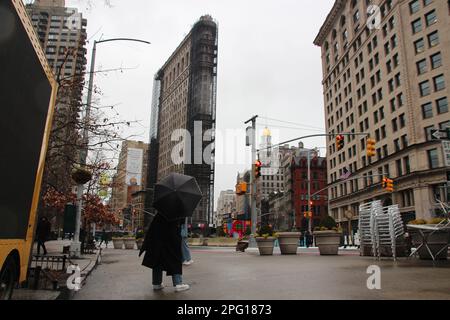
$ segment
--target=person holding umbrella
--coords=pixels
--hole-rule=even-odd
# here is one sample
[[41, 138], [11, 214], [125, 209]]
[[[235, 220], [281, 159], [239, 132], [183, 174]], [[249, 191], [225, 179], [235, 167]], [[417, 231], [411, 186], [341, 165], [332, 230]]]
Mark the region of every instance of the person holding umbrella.
[[193, 212], [200, 201], [202, 197], [200, 189], [194, 177], [173, 173], [155, 185], [154, 200], [153, 206], [158, 212], [153, 221], [145, 237], [139, 256], [145, 253], [142, 265], [153, 270], [153, 290], [164, 290], [163, 277], [163, 271], [172, 276], [172, 281], [176, 292], [186, 291], [190, 289], [189, 284], [183, 284], [182, 275], [182, 248], [181, 225], [184, 221], [186, 217], [192, 216]]

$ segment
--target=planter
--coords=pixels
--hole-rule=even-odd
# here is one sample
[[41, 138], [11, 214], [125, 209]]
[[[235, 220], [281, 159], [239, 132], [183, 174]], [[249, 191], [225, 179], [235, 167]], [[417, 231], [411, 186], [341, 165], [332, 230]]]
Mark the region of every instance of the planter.
[[113, 239], [115, 238], [112, 239], [113, 243], [114, 249], [122, 249], [124, 244], [124, 240], [122, 239]]
[[332, 230], [325, 231], [316, 231], [313, 233], [315, 237], [316, 244], [319, 248], [320, 255], [338, 255], [338, 252], [341, 241], [342, 233]]
[[[428, 230], [422, 230], [422, 231], [427, 239], [428, 246], [433, 254], [435, 255], [445, 246], [447, 246], [447, 249], [442, 250], [440, 254], [435, 258], [438, 260], [445, 260], [448, 258], [449, 234], [450, 231], [435, 231], [432, 235], [428, 235], [434, 231]], [[412, 239], [413, 247], [417, 248], [422, 244], [422, 240], [421, 236], [417, 230], [413, 229], [408, 229], [409, 234], [410, 234]], [[418, 251], [419, 258], [425, 260], [432, 260], [432, 258], [426, 247], [422, 246]]]
[[134, 238], [125, 238], [124, 241], [125, 249], [132, 250], [130, 249], [135, 249], [135, 247], [136, 239]]
[[260, 255], [273, 255], [274, 243], [276, 238], [272, 237], [265, 238], [263, 237], [257, 237], [255, 238], [257, 243]]
[[282, 256], [283, 255], [293, 255], [297, 254], [297, 251], [301, 234], [300, 232], [283, 232], [278, 234], [278, 240]]
[[138, 250], [141, 250], [144, 240], [143, 238], [139, 238], [141, 239], [136, 239], [136, 243]]

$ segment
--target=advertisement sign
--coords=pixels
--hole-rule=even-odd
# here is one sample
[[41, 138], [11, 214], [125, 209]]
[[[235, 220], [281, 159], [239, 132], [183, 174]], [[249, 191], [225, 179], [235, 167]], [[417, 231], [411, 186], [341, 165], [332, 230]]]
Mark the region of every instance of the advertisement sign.
[[129, 148], [128, 149], [127, 163], [126, 170], [126, 182], [128, 186], [141, 186], [142, 178], [143, 155], [143, 149]]

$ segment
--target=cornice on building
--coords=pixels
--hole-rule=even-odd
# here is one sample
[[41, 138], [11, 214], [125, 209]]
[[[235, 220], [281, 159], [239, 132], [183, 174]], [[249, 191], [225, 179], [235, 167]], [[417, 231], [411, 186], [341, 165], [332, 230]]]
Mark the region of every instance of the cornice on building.
[[332, 8], [325, 21], [320, 30], [313, 43], [317, 46], [322, 46], [322, 45], [330, 31], [334, 25], [337, 18], [343, 10], [345, 6], [347, 1], [345, 0], [336, 0]]

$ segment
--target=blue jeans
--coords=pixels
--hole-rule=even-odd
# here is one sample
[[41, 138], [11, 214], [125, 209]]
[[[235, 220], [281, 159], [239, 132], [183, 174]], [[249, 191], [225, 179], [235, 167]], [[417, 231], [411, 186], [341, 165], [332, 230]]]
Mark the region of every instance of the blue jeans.
[[182, 237], [182, 258], [183, 262], [189, 261], [191, 260], [191, 256], [189, 248], [187, 242], [187, 238]]
[[[162, 284], [163, 276], [163, 272], [162, 270], [158, 268], [154, 268], [152, 273], [153, 279], [152, 284], [155, 285], [160, 285]], [[174, 275], [172, 275], [172, 279], [173, 285], [174, 286], [182, 284], [182, 275], [178, 274]]]

